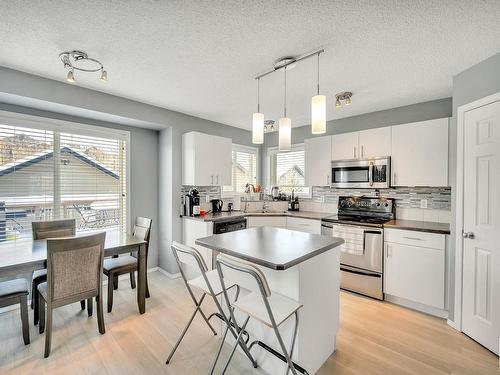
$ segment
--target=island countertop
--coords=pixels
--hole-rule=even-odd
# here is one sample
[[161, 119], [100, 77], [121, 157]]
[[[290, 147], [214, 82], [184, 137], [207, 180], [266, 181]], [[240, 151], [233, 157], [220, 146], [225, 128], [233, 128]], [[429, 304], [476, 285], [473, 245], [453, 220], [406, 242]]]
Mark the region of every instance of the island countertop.
[[257, 264], [275, 270], [285, 270], [344, 243], [343, 239], [336, 237], [332, 237], [316, 234], [312, 234], [280, 228], [268, 227], [256, 227], [222, 234], [217, 234], [207, 237], [197, 239], [195, 243], [201, 246]]

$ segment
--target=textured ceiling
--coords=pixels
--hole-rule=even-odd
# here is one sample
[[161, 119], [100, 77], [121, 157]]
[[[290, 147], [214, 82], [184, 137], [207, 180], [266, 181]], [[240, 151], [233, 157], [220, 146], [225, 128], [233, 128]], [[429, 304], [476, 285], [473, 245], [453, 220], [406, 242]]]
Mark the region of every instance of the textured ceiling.
[[[76, 74], [78, 85], [243, 128], [250, 128], [251, 116], [256, 106], [256, 84], [252, 76], [269, 68], [274, 60], [282, 56], [302, 54], [323, 46], [326, 50], [321, 59], [321, 92], [327, 95], [327, 119], [335, 119], [450, 96], [453, 75], [500, 51], [500, 1], [461, 0], [411, 1], [219, 1], [65, 1], [17, 1], [3, 0], [0, 5], [0, 65], [63, 81], [66, 74], [58, 58], [59, 52], [70, 49], [79, 49], [102, 61], [109, 74], [109, 82], [103, 85], [96, 75]], [[305, 61], [289, 72], [288, 113], [294, 126], [309, 124], [310, 98], [315, 92], [316, 60]], [[261, 109], [267, 119], [277, 119], [282, 112], [283, 73], [276, 73], [261, 80]], [[353, 104], [338, 110], [334, 108], [334, 93], [345, 90], [354, 91]]]

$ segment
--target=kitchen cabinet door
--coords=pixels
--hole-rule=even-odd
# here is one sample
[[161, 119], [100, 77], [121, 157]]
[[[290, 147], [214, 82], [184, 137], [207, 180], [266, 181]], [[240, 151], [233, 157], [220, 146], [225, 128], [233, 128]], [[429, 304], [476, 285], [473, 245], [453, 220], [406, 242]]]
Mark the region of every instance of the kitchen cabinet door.
[[400, 125], [392, 126], [392, 173], [391, 186], [448, 186], [448, 118], [439, 119]]
[[220, 137], [216, 136], [212, 136], [213, 154], [214, 168], [214, 184], [219, 186], [232, 184], [232, 140], [228, 138]]
[[267, 226], [274, 227], [285, 228], [287, 224], [286, 217], [284, 216], [267, 216], [269, 217], [261, 216], [263, 217], [255, 216], [251, 216], [247, 218], [247, 226], [250, 227], [258, 227]]
[[305, 186], [326, 186], [330, 184], [331, 180], [330, 176], [331, 172], [331, 136], [327, 136], [323, 137], [318, 137], [309, 139], [305, 139], [304, 143], [305, 149]]
[[444, 293], [445, 279], [445, 251], [441, 249], [435, 249], [401, 244], [388, 242], [385, 242], [384, 273], [384, 293], [444, 310], [445, 304], [445, 297]]
[[366, 158], [370, 158], [387, 156], [391, 156], [391, 127], [383, 127], [379, 128], [371, 129], [359, 132], [359, 138], [360, 158], [364, 159]]
[[359, 158], [359, 132], [353, 132], [349, 133], [337, 134], [332, 136], [331, 149], [332, 160], [341, 160]]

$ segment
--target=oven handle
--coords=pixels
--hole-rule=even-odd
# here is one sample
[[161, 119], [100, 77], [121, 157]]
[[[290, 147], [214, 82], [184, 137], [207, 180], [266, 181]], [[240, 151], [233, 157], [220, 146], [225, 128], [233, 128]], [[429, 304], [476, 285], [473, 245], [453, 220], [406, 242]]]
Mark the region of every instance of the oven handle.
[[370, 162], [369, 165], [369, 185], [372, 186], [373, 186], [374, 183], [373, 178], [373, 170], [374, 166], [373, 162]]
[[341, 267], [340, 270], [346, 272], [359, 275], [373, 277], [377, 278], [381, 278], [381, 274], [375, 273], [358, 271]]

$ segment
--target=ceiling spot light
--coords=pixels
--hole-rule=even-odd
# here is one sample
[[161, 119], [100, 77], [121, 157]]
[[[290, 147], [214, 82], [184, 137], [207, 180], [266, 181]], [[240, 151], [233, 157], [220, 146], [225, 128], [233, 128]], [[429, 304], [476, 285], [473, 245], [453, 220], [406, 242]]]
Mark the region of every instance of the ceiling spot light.
[[335, 107], [339, 109], [342, 105], [342, 100], [346, 106], [350, 105], [351, 103], [352, 92], [342, 92], [335, 95], [336, 97]]
[[67, 78], [66, 78], [68, 82], [73, 83], [76, 81], [74, 77], [74, 74], [72, 70], [69, 70], [67, 74]]

